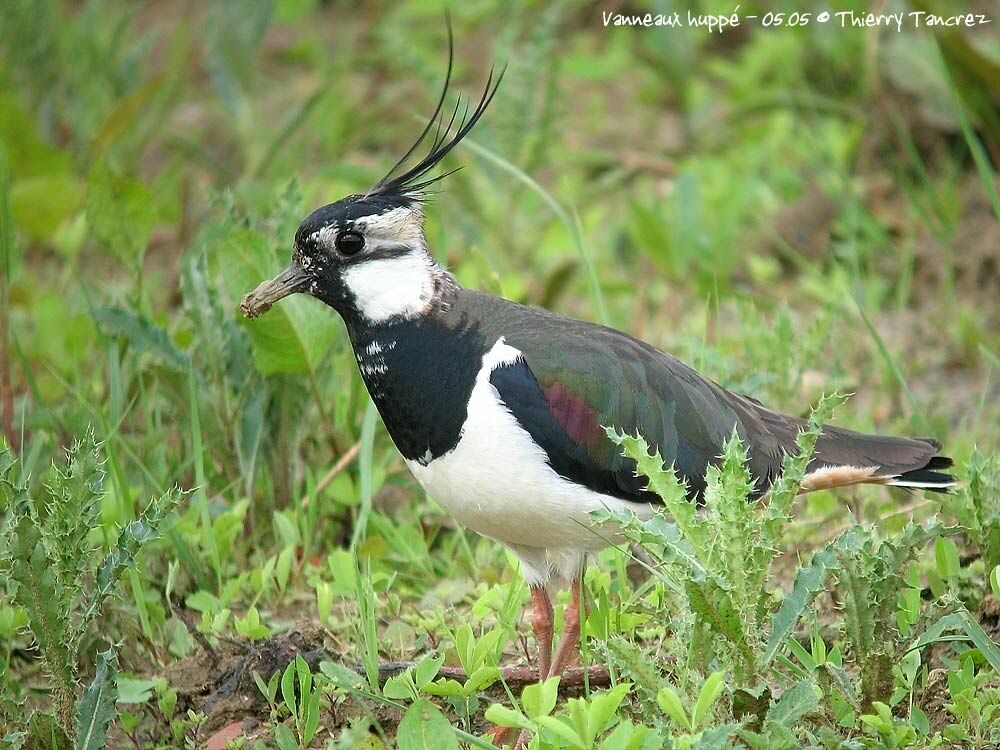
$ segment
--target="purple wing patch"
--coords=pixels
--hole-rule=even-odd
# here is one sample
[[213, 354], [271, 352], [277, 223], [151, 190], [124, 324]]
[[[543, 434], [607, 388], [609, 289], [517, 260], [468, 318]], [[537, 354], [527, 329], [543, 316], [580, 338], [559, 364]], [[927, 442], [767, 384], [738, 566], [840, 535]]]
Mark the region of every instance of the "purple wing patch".
[[590, 440], [603, 434], [599, 424], [597, 412], [581, 398], [573, 393], [562, 384], [557, 382], [543, 389], [543, 393], [551, 414], [563, 428], [572, 441], [578, 444], [583, 444]]

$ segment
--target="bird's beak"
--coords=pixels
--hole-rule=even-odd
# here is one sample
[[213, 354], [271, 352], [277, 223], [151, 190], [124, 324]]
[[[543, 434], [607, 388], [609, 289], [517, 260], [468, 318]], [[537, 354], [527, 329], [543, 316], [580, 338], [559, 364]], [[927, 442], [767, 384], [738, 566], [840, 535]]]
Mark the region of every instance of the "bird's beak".
[[244, 315], [249, 318], [255, 318], [269, 310], [274, 303], [285, 297], [295, 293], [305, 291], [312, 280], [312, 277], [294, 262], [272, 279], [261, 283], [255, 289], [244, 296], [240, 303], [240, 307]]

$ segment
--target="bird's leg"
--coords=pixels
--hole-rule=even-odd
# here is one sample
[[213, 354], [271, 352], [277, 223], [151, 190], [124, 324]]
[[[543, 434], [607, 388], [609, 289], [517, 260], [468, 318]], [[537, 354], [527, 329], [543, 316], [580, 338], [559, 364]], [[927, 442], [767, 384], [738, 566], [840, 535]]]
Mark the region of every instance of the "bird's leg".
[[550, 598], [544, 585], [531, 586], [532, 616], [531, 624], [538, 646], [538, 668], [539, 680], [543, 681], [548, 676], [552, 660], [553, 622], [553, 610]]
[[[544, 585], [530, 586], [531, 598], [531, 624], [538, 646], [538, 671], [539, 681], [544, 681], [549, 674], [552, 660], [553, 632], [553, 608], [548, 592]], [[492, 740], [495, 745], [502, 746], [515, 729], [506, 727], [495, 727], [492, 732]], [[525, 729], [519, 734], [515, 744], [515, 748], [523, 748], [527, 743], [529, 736]]]
[[571, 659], [579, 644], [580, 634], [582, 587], [582, 574], [571, 583], [571, 600], [564, 610], [564, 618], [563, 633], [554, 659], [547, 673], [549, 677], [562, 674]]
[[[564, 622], [563, 633], [553, 661], [549, 664], [547, 654], [551, 654], [551, 623], [552, 615], [551, 604], [547, 594], [544, 594], [544, 602], [547, 606], [548, 619], [547, 636], [547, 643], [542, 642], [543, 638], [536, 629], [540, 642], [540, 673], [540, 681], [556, 675], [561, 676], [578, 645], [580, 633], [580, 615], [582, 584], [582, 573], [571, 585], [571, 600], [564, 610]], [[527, 745], [530, 736], [527, 730], [522, 730], [514, 746], [515, 750], [523, 750]], [[532, 588], [532, 597], [537, 609], [536, 590]]]

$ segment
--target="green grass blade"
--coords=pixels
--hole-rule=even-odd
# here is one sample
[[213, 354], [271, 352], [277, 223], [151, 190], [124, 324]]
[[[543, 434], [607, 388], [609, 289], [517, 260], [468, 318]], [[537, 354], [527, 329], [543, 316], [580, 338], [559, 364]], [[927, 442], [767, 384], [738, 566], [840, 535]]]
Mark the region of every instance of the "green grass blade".
[[202, 533], [202, 546], [209, 554], [218, 590], [222, 591], [222, 567], [220, 553], [215, 535], [207, 496], [204, 463], [204, 449], [200, 424], [196, 374], [193, 367], [189, 370], [189, 400], [191, 424], [191, 442], [193, 454], [196, 486], [194, 490], [195, 499], [201, 521]]
[[939, 67], [946, 82], [952, 100], [954, 112], [962, 130], [963, 136], [972, 156], [978, 172], [997, 219], [1000, 220], [1000, 195], [997, 190], [996, 183], [996, 176], [988, 156], [973, 129], [961, 100], [954, 81], [938, 45], [934, 48], [937, 50]]
[[888, 366], [902, 389], [915, 414], [920, 420], [921, 428], [929, 433], [933, 431], [930, 424], [916, 399], [896, 361], [888, 350], [882, 338], [866, 313], [859, 298], [853, 297], [860, 315], [881, 356]]
[[587, 250], [583, 240], [581, 226], [575, 211], [571, 214], [543, 187], [518, 167], [494, 152], [471, 139], [467, 138], [462, 143], [472, 151], [511, 175], [538, 195], [568, 230], [586, 271], [592, 300], [600, 321], [606, 325], [610, 324], [610, 319], [595, 266]]
[[358, 461], [359, 465], [359, 481], [360, 507], [354, 530], [352, 535], [351, 546], [352, 551], [356, 550], [357, 546], [364, 538], [372, 509], [373, 487], [373, 458], [375, 430], [378, 414], [374, 403], [369, 398], [363, 420]]

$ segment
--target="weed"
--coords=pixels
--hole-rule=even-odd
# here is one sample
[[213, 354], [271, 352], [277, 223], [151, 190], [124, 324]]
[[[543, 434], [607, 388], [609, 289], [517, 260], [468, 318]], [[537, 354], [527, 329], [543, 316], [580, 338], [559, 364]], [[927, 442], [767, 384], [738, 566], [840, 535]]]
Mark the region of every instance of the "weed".
[[[730, 440], [700, 510], [653, 457], [640, 456], [667, 509], [646, 524], [616, 518], [648, 553], [606, 549], [588, 567], [584, 663], [607, 669], [610, 686], [515, 689], [503, 672], [534, 649], [521, 613], [529, 591], [497, 544], [456, 527], [415, 487], [367, 396], [340, 321], [316, 300], [292, 297], [248, 327], [235, 311], [242, 293], [287, 263], [295, 228], [311, 208], [369, 186], [409, 144], [442, 74], [445, 31], [435, 3], [367, 4], [363, 13], [315, 0], [130, 5], [119, 0], [10, 0], [0, 3], [0, 427], [11, 452], [0, 507], [0, 743], [51, 748], [71, 739], [98, 750], [108, 715], [108, 745], [199, 747], [220, 719], [189, 682], [217, 679], [233, 655], [304, 620], [323, 625], [331, 658], [309, 679], [293, 665], [261, 685], [264, 734], [238, 742], [301, 747], [314, 720], [301, 691], [323, 694], [313, 748], [485, 747], [483, 711], [498, 701], [531, 729], [535, 748], [811, 748], [988, 746], [997, 720], [995, 614], [1000, 587], [998, 338], [996, 24], [948, 32], [750, 25], [716, 37], [693, 29], [606, 28], [588, 4], [527, 4], [514, 15], [494, 0], [453, 7], [456, 87], [470, 91], [493, 58], [510, 66], [490, 114], [442, 168], [463, 166], [424, 207], [430, 250], [467, 286], [620, 328], [676, 355], [727, 387], [799, 415], [824, 391], [854, 391], [845, 427], [938, 437], [956, 462], [957, 490], [929, 496], [888, 488], [795, 496], [819, 416], [765, 505], [746, 502], [745, 446]], [[196, 488], [168, 524], [159, 520], [175, 485]], [[94, 424], [103, 461], [88, 437], [66, 465], [62, 448]], [[413, 665], [384, 683], [386, 661]], [[296, 719], [281, 688], [288, 672]], [[621, 447], [643, 453], [631, 435]]]
[[29, 737], [52, 731], [74, 739], [78, 747], [103, 748], [109, 724], [114, 717], [116, 696], [114, 654], [110, 649], [97, 655], [94, 680], [80, 695], [78, 681], [83, 642], [100, 615], [108, 598], [115, 594], [120, 577], [137, 565], [137, 556], [144, 545], [155, 539], [165, 518], [176, 505], [180, 494], [175, 490], [151, 501], [137, 518], [120, 529], [117, 540], [106, 554], [100, 555], [92, 535], [100, 526], [101, 502], [105, 492], [104, 461], [92, 432], [68, 449], [64, 469], [54, 465], [44, 488], [33, 489], [16, 478], [17, 464], [6, 451], [0, 455], [0, 490], [11, 517], [4, 530], [4, 569], [13, 584], [10, 599], [26, 613], [25, 623], [41, 656], [52, 688], [54, 725], [40, 712], [33, 713], [26, 725]]

